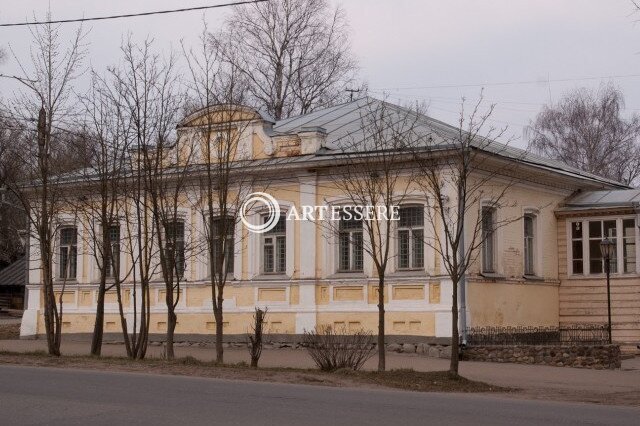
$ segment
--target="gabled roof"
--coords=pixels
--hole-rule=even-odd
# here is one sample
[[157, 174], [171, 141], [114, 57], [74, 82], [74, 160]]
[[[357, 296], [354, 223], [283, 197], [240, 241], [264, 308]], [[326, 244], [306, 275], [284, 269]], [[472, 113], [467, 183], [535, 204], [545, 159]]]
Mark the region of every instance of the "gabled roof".
[[[414, 112], [400, 106], [392, 104], [370, 97], [364, 97], [356, 100], [302, 115], [278, 121], [273, 125], [273, 131], [275, 135], [297, 134], [305, 128], [314, 127], [322, 128], [327, 132], [326, 146], [329, 150], [339, 152], [357, 152], [359, 143], [363, 138], [362, 122], [367, 116], [383, 106], [389, 114], [395, 115], [398, 120], [405, 119]], [[592, 174], [567, 165], [559, 161], [546, 158], [522, 149], [501, 143], [480, 138], [476, 138], [477, 142], [477, 148], [492, 154], [527, 164], [531, 166], [567, 176], [588, 180], [599, 184], [621, 188], [628, 188], [628, 186], [616, 181]], [[432, 149], [447, 143], [447, 139], [454, 138], [459, 134], [459, 129], [455, 127], [425, 115], [421, 114], [415, 120], [415, 130], [424, 134], [434, 134], [434, 139], [430, 141]]]
[[23, 256], [5, 268], [0, 271], [0, 286], [25, 286], [27, 279], [27, 265], [26, 258], [27, 257]]

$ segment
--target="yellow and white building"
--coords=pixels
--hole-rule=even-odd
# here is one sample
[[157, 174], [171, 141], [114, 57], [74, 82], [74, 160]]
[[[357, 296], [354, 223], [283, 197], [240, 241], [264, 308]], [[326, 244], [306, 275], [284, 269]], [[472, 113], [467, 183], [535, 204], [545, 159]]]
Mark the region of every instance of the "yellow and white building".
[[[602, 262], [593, 248], [604, 235], [617, 237], [618, 253], [613, 281], [614, 339], [626, 343], [640, 342], [640, 276], [638, 272], [638, 207], [630, 196], [639, 194], [622, 185], [513, 148], [506, 148], [485, 153], [501, 162], [517, 162], [522, 177], [508, 189], [503, 206], [491, 212], [495, 219], [518, 218], [495, 231], [466, 277], [465, 297], [466, 326], [502, 325], [556, 326], [563, 322], [605, 322], [606, 316]], [[310, 221], [287, 221], [269, 234], [251, 234], [238, 223], [235, 234], [237, 242], [224, 299], [224, 331], [229, 336], [247, 333], [255, 306], [268, 307], [268, 330], [272, 333], [299, 334], [322, 323], [356, 329], [377, 330], [377, 279], [371, 259], [356, 248], [341, 248], [337, 237]], [[245, 159], [266, 160], [287, 157], [286, 167], [275, 167], [268, 191], [284, 209], [339, 203], [344, 198], [335, 182], [333, 153], [347, 136], [357, 130], [362, 113], [379, 101], [365, 98], [308, 114], [275, 122], [250, 108], [243, 109], [239, 155]], [[430, 337], [450, 337], [452, 287], [435, 252], [425, 244], [421, 247], [411, 243], [411, 250], [403, 255], [395, 244], [385, 290], [387, 334]], [[62, 252], [74, 257], [73, 276], [67, 277], [64, 293], [63, 332], [80, 335], [92, 333], [97, 290], [98, 270], [88, 248], [85, 224], [69, 219], [58, 236], [57, 260]], [[215, 328], [206, 255], [188, 257], [177, 313], [177, 335], [213, 336]], [[27, 290], [28, 302], [21, 329], [22, 337], [42, 336], [44, 328], [38, 259], [32, 256]], [[163, 334], [166, 330], [165, 287], [159, 276], [151, 287], [151, 334]], [[408, 198], [401, 210], [414, 229], [431, 232], [426, 220], [424, 200]], [[106, 297], [105, 333], [120, 333], [115, 294], [109, 292]], [[204, 114], [215, 114], [215, 107], [186, 117], [178, 128], [179, 138], [188, 138], [202, 123]], [[198, 214], [186, 204], [181, 211], [186, 233], [198, 231]], [[442, 132], [457, 130], [425, 116], [425, 122]], [[598, 204], [597, 194], [610, 193], [617, 203]], [[124, 282], [125, 303], [131, 303], [131, 293]], [[394, 234], [400, 242], [401, 222]]]

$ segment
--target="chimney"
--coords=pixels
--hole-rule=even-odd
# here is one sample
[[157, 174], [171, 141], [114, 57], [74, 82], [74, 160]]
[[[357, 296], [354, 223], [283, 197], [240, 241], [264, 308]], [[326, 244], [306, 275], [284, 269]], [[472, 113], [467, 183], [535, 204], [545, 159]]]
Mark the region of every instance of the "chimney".
[[302, 127], [300, 132], [297, 134], [300, 138], [300, 147], [302, 155], [309, 154], [313, 154], [317, 152], [320, 148], [325, 146], [326, 139], [327, 133], [325, 129], [321, 127]]

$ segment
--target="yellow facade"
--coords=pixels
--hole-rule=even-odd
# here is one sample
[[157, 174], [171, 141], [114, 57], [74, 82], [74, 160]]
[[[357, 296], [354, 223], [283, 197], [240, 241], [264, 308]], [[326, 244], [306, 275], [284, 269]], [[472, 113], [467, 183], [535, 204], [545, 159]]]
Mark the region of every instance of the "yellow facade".
[[[588, 281], [574, 280], [566, 276], [566, 234], [563, 221], [553, 213], [580, 184], [574, 181], [553, 180], [540, 174], [517, 182], [496, 178], [486, 189], [487, 198], [502, 191], [506, 194], [497, 209], [498, 220], [505, 222], [495, 233], [495, 275], [483, 276], [478, 258], [467, 272], [466, 297], [467, 326], [540, 326], [557, 325], [565, 318], [581, 318], [583, 307], [574, 308], [574, 297], [593, 294]], [[269, 274], [262, 271], [263, 237], [238, 225], [235, 235], [234, 266], [224, 290], [224, 333], [231, 335], [245, 334], [250, 330], [255, 307], [267, 307], [267, 329], [269, 333], [299, 334], [318, 325], [329, 325], [350, 331], [362, 329], [376, 334], [378, 327], [378, 278], [371, 259], [365, 254], [363, 270], [355, 274], [338, 271], [335, 233], [319, 222], [286, 221], [286, 270], [278, 274]], [[394, 241], [384, 290], [385, 326], [388, 334], [433, 337], [450, 337], [451, 323], [452, 286], [439, 253], [424, 243], [424, 267], [401, 271], [396, 260], [399, 248]], [[269, 193], [278, 201], [283, 212], [306, 205], [338, 205], [348, 199], [330, 168], [305, 164], [298, 169], [276, 173], [268, 185], [251, 187]], [[212, 293], [206, 254], [195, 253], [187, 258], [185, 281], [179, 284], [176, 333], [184, 335], [213, 335], [216, 326], [212, 311]], [[95, 263], [86, 240], [80, 238], [78, 279], [64, 284], [64, 333], [87, 333], [92, 331], [97, 289]], [[270, 135], [268, 127], [254, 111], [236, 111], [237, 118], [247, 121], [235, 136], [246, 133], [246, 150], [255, 159], [300, 156], [306, 148], [304, 139], [295, 135]], [[158, 272], [150, 288], [151, 333], [165, 333], [167, 325], [165, 299], [166, 291]], [[530, 213], [536, 216], [535, 277], [524, 278], [523, 216]], [[181, 198], [181, 213], [188, 224], [187, 238], [196, 239], [203, 225], [191, 196]], [[105, 332], [121, 333], [115, 292], [111, 289], [105, 297]], [[426, 200], [406, 176], [398, 181], [399, 191], [411, 194], [406, 204], [427, 206]], [[36, 319], [32, 328], [23, 327], [24, 335], [40, 335], [43, 331], [41, 308], [43, 298], [39, 295], [28, 313]], [[129, 274], [123, 281], [123, 302], [129, 316], [140, 292], [134, 297], [133, 278]], [[634, 300], [631, 281], [618, 283], [616, 296], [633, 308]], [[469, 240], [483, 201], [478, 199], [465, 218]], [[203, 117], [196, 115], [184, 120], [181, 131], [212, 124]], [[424, 233], [433, 240], [442, 237], [439, 219], [432, 224], [425, 222]], [[32, 272], [30, 290], [37, 294], [39, 277]], [[214, 110], [209, 118], [215, 123], [225, 117], [223, 112]], [[122, 257], [123, 270], [131, 267], [131, 259]], [[80, 220], [77, 224], [81, 233], [84, 225]]]

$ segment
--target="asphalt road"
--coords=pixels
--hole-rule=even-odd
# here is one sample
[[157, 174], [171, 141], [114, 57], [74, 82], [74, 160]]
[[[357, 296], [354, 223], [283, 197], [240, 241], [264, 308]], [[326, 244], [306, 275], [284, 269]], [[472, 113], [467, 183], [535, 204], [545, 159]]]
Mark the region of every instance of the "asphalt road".
[[121, 424], [180, 425], [339, 425], [461, 425], [465, 424], [482, 425], [597, 425], [638, 425], [640, 409], [582, 404], [533, 401], [475, 395], [437, 394], [248, 382], [128, 373], [12, 366], [0, 366], [0, 425], [117, 425]]

